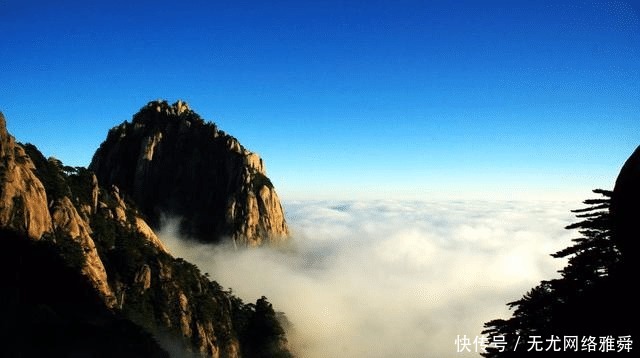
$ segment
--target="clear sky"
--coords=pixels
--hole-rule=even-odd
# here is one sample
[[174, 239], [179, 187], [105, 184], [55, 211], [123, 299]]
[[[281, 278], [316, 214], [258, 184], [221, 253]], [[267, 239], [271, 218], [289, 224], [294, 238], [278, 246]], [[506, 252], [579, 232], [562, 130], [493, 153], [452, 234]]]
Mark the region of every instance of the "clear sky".
[[151, 99], [186, 100], [197, 113], [239, 139], [246, 147], [261, 154], [281, 198], [405, 198], [428, 199], [432, 197], [585, 198], [594, 187], [611, 188], [620, 166], [640, 142], [640, 4], [636, 1], [232, 1], [60, 1], [0, 0], [0, 110], [7, 116], [9, 130], [19, 141], [35, 143], [46, 155], [56, 156], [68, 165], [87, 165], [108, 129], [129, 118]]

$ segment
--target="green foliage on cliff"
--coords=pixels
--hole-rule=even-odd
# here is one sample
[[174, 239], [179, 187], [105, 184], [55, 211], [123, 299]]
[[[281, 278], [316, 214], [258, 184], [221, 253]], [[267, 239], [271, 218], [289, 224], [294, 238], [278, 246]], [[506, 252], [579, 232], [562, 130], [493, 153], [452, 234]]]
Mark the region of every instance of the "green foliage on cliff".
[[49, 244], [55, 252], [63, 258], [67, 266], [79, 270], [85, 265], [86, 259], [84, 251], [80, 244], [75, 241], [65, 232], [59, 229], [53, 229], [55, 230], [51, 233], [44, 234], [42, 239], [43, 243]]
[[[116, 315], [121, 322], [116, 325], [122, 332], [103, 331], [99, 330], [94, 334], [104, 334], [105, 339], [114, 339], [114, 345], [121, 344], [117, 334], [130, 332], [132, 337], [138, 337], [143, 347], [134, 346], [127, 340], [123, 340], [123, 347], [117, 356], [164, 356], [162, 351], [145, 340], [149, 333], [168, 338], [180, 344], [184, 352], [197, 352], [205, 338], [200, 336], [198, 329], [209, 329], [218, 348], [238, 342], [244, 357], [292, 357], [286, 347], [285, 334], [270, 303], [263, 297], [254, 304], [245, 304], [238, 298], [223, 290], [219, 284], [210, 280], [194, 265], [180, 258], [174, 258], [157, 247], [138, 231], [135, 224], [138, 211], [132, 203], [125, 200], [125, 208], [114, 196], [113, 192], [95, 186], [93, 174], [89, 169], [64, 166], [57, 158], [46, 159], [34, 145], [26, 144], [24, 149], [35, 165], [35, 173], [44, 186], [50, 204], [68, 197], [82, 217], [90, 225], [92, 238], [107, 274], [108, 282], [117, 300], [113, 313], [100, 301], [100, 310]], [[83, 281], [83, 294], [100, 300], [95, 291], [80, 273], [86, 259], [84, 249], [63, 230], [57, 229], [44, 236], [39, 245]], [[98, 188], [98, 206], [94, 208], [94, 193]], [[180, 114], [191, 119], [193, 112], [187, 111]], [[151, 353], [137, 354], [139, 349], [149, 349]], [[185, 323], [191, 332], [190, 336], [184, 334]], [[271, 184], [266, 177], [262, 181], [266, 184]], [[131, 352], [126, 351], [127, 344], [132, 348]], [[72, 331], [77, 328], [64, 326]], [[125, 210], [125, 218], [120, 214]]]
[[255, 302], [257, 304], [245, 304], [239, 298], [231, 296], [231, 300], [233, 309], [234, 326], [241, 341], [242, 352], [244, 356], [265, 358], [269, 357], [288, 358], [293, 357], [286, 346], [286, 335], [278, 315], [274, 310], [271, 303], [263, 296]]
[[76, 167], [74, 168], [64, 167], [72, 170], [64, 170], [67, 174], [66, 181], [73, 196], [71, 199], [77, 204], [86, 205], [92, 205], [93, 198], [92, 195], [94, 187], [93, 179], [94, 177], [93, 172], [83, 167]]
[[0, 316], [2, 320], [0, 327], [0, 339], [3, 357], [163, 357], [170, 357], [149, 333], [120, 314], [106, 308], [85, 277], [58, 254], [58, 247], [49, 241], [34, 241], [11, 231], [0, 229]]
[[[573, 211], [580, 220], [566, 229], [578, 230], [582, 237], [574, 239], [573, 245], [552, 255], [557, 258], [568, 258], [568, 265], [560, 271], [562, 278], [544, 281], [524, 295], [521, 299], [507, 304], [514, 312], [510, 319], [498, 319], [485, 323], [485, 329], [483, 333], [488, 334], [490, 343], [496, 341], [496, 337], [503, 337], [507, 347], [502, 352], [496, 347], [489, 347], [484, 357], [518, 356], [525, 353], [531, 353], [537, 355], [554, 352], [527, 352], [526, 340], [533, 336], [541, 336], [543, 341], [552, 337], [575, 336], [611, 336], [615, 337], [629, 335], [635, 330], [635, 325], [628, 315], [637, 307], [631, 298], [627, 273], [621, 263], [623, 258], [612, 237], [612, 218], [609, 210], [611, 201], [612, 192], [603, 190], [594, 190], [601, 198], [583, 201], [588, 207]], [[514, 348], [520, 339], [520, 348], [514, 353]]]
[[35, 145], [28, 143], [23, 145], [25, 151], [35, 165], [35, 174], [42, 183], [44, 187], [49, 201], [58, 200], [66, 196], [76, 205], [83, 204], [92, 204], [93, 177], [93, 173], [88, 169], [81, 167], [74, 167], [64, 166], [60, 160], [53, 158], [46, 159]]
[[71, 191], [66, 181], [66, 176], [62, 169], [62, 163], [58, 160], [54, 158], [47, 160], [36, 147], [35, 145], [27, 143], [23, 146], [27, 155], [30, 157], [36, 168], [35, 173], [42, 183], [45, 189], [49, 201], [60, 199], [66, 196], [71, 198]]

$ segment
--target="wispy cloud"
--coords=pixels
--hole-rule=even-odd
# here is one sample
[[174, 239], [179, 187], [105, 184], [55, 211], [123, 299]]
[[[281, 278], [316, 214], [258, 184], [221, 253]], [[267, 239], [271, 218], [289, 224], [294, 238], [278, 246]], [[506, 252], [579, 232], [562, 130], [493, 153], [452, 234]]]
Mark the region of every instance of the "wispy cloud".
[[564, 265], [563, 261], [551, 258], [549, 254], [567, 246], [574, 235], [562, 228], [573, 220], [569, 210], [577, 205], [563, 202], [494, 202], [472, 201], [410, 202], [399, 201], [372, 202], [301, 201], [286, 203], [287, 216], [294, 235], [291, 250], [258, 249], [234, 251], [228, 248], [205, 246], [177, 240], [170, 230], [163, 231], [161, 237], [175, 255], [190, 260], [248, 302], [265, 294], [278, 310], [284, 311], [296, 330], [290, 333], [292, 344], [301, 357], [326, 357], [333, 356], [356, 357], [441, 357], [457, 355], [454, 340], [458, 334], [473, 337], [480, 334], [484, 321], [510, 315], [505, 304], [518, 298], [541, 280], [559, 276], [556, 271]]

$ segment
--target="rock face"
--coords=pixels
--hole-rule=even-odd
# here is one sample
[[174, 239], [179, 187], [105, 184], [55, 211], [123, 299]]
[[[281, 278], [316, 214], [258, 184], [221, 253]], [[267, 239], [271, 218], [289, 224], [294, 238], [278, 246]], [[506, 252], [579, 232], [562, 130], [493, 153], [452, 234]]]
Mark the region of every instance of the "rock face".
[[219, 130], [215, 124], [205, 122], [182, 101], [170, 105], [165, 101], [154, 101], [145, 106], [133, 117], [132, 122], [125, 122], [112, 129], [93, 157], [90, 169], [94, 171], [102, 184], [119, 186], [120, 190], [135, 201], [153, 228], [159, 228], [164, 215], [179, 218], [181, 234], [207, 242], [219, 242], [225, 238], [231, 238], [237, 246], [254, 246], [284, 242], [289, 233], [282, 208], [272, 183], [267, 177], [262, 159], [256, 154], [247, 150], [234, 138]]
[[52, 223], [48, 208], [48, 204], [44, 187], [34, 174], [35, 166], [22, 147], [16, 144], [14, 138], [7, 133], [5, 118], [0, 112], [0, 223], [4, 226], [25, 234], [34, 239], [39, 239], [43, 233], [51, 231]]
[[637, 254], [631, 249], [635, 247], [634, 241], [637, 241], [640, 230], [640, 149], [639, 146], [625, 163], [622, 168], [616, 180], [610, 209], [613, 221], [614, 238], [619, 249], [628, 264], [639, 265], [636, 258]]
[[106, 271], [97, 253], [94, 242], [89, 235], [91, 231], [88, 224], [82, 219], [67, 196], [47, 199], [46, 189], [37, 175], [37, 169], [30, 157], [22, 146], [16, 144], [14, 139], [7, 131], [4, 116], [0, 113], [0, 227], [11, 229], [32, 239], [37, 240], [41, 239], [45, 234], [50, 235], [60, 232], [64, 233], [65, 239], [69, 239], [80, 245], [85, 254], [85, 259], [81, 269], [83, 273], [104, 298], [107, 305], [111, 306], [114, 302], [114, 297], [107, 283]]
[[59, 255], [56, 247], [45, 240], [34, 240], [13, 230], [0, 229], [0, 289], [2, 296], [0, 302], [2, 357], [141, 357], [170, 358], [168, 354], [147, 331], [107, 307], [104, 302], [83, 275]]
[[[18, 292], [19, 299], [10, 306], [0, 304], [1, 312], [13, 312], [12, 306], [27, 310], [24, 315], [39, 317], [31, 310], [45, 310], [45, 318], [51, 316], [50, 312], [67, 312], [64, 296], [81, 294], [90, 297], [97, 297], [100, 308], [89, 307], [77, 319], [79, 325], [91, 324], [95, 331], [107, 332], [110, 337], [119, 336], [118, 327], [130, 327], [137, 337], [151, 337], [150, 333], [174, 356], [228, 357], [277, 356], [289, 357], [284, 332], [278, 322], [257, 311], [254, 305], [247, 305], [199, 272], [197, 267], [183, 260], [173, 258], [133, 204], [126, 201], [117, 186], [101, 187], [95, 175], [87, 169], [67, 167], [54, 158], [46, 159], [32, 144], [20, 145], [7, 132], [4, 118], [0, 113], [0, 250], [22, 250], [16, 254], [34, 258], [34, 251], [56, 256], [46, 258], [61, 263], [65, 272], [69, 271], [71, 279], [82, 278], [91, 292], [83, 292], [83, 283], [73, 283], [74, 291], [51, 293], [52, 301], [41, 302], [39, 297], [30, 297], [22, 287], [39, 287], [36, 283], [17, 282], [7, 290]], [[25, 260], [15, 259], [8, 269], [17, 271], [9, 277], [32, 277], [21, 271], [42, 269], [35, 266], [25, 267]], [[60, 356], [83, 356], [70, 347], [57, 347]], [[157, 351], [157, 343], [144, 341], [136, 349]], [[20, 313], [11, 313], [16, 324], [24, 320]], [[255, 326], [269, 327], [270, 331], [249, 331]], [[86, 334], [79, 333], [74, 340], [84, 340]], [[115, 323], [109, 318], [92, 319], [114, 314]], [[137, 356], [125, 351], [117, 356]], [[65, 320], [55, 320], [53, 326], [57, 327]], [[252, 344], [258, 336], [262, 345]], [[178, 105], [177, 112], [184, 111], [184, 107]], [[100, 322], [110, 322], [106, 328]], [[59, 288], [67, 287], [61, 281]], [[37, 258], [28, 262], [38, 262]], [[65, 341], [75, 341], [67, 337]]]

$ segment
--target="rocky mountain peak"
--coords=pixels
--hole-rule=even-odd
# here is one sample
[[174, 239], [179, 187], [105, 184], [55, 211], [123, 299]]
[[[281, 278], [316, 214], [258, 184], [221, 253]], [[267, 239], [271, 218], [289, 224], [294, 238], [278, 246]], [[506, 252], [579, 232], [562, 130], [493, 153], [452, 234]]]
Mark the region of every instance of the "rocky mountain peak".
[[145, 215], [153, 228], [159, 228], [164, 217], [177, 218], [180, 222], [180, 230], [184, 235], [207, 242], [219, 242], [229, 239], [237, 246], [255, 246], [283, 242], [288, 235], [288, 229], [280, 202], [273, 185], [267, 176], [265, 166], [260, 156], [241, 145], [237, 139], [218, 129], [214, 123], [206, 122], [184, 102], [180, 100], [171, 105], [166, 101], [151, 101], [134, 115], [131, 122], [125, 122], [111, 129], [107, 137], [95, 154], [90, 167], [103, 185], [117, 185], [124, 195], [131, 197]]
[[[12, 356], [96, 356], [177, 357], [291, 357], [284, 331], [269, 303], [265, 315], [263, 298], [252, 304], [246, 304], [201, 273], [197, 267], [181, 259], [174, 258], [155, 234], [125, 192], [116, 186], [102, 186], [95, 174], [85, 168], [64, 166], [60, 160], [51, 157], [47, 159], [33, 144], [19, 144], [6, 130], [4, 118], [0, 113], [0, 266], [0, 288], [4, 295], [0, 309], [3, 319], [0, 335], [8, 339], [2, 350]], [[118, 136], [123, 128], [141, 137], [162, 133], [163, 140], [172, 138], [176, 133], [127, 124], [111, 133]], [[145, 151], [147, 142], [134, 143], [143, 155], [132, 162], [153, 162], [167, 155], [161, 140], [156, 151]], [[183, 105], [176, 105], [176, 113], [189, 114]], [[178, 178], [165, 173], [172, 181]], [[41, 328], [35, 333], [33, 327]]]
[[165, 124], [169, 121], [176, 121], [183, 120], [191, 124], [196, 123], [200, 125], [204, 124], [204, 122], [196, 113], [192, 111], [187, 103], [179, 100], [172, 104], [170, 104], [165, 100], [156, 100], [150, 102], [145, 106], [141, 108], [139, 112], [133, 117], [133, 123], [136, 124], [138, 123], [149, 124], [153, 122], [160, 122]]

